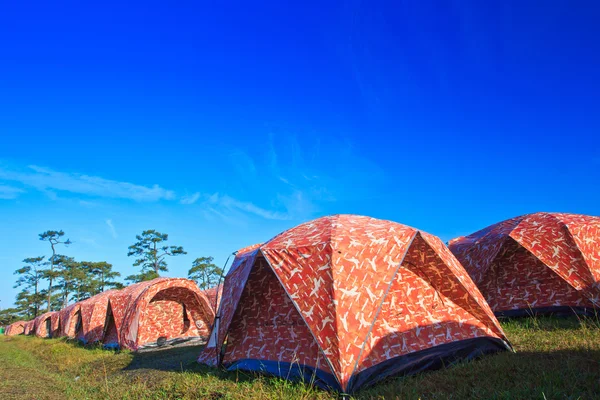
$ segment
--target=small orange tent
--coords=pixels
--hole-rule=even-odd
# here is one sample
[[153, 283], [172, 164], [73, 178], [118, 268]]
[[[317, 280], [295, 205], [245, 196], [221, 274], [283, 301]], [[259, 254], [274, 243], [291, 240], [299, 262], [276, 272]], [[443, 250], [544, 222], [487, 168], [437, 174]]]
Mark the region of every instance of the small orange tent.
[[39, 337], [48, 338], [52, 337], [53, 333], [52, 324], [52, 320], [53, 316], [56, 319], [57, 312], [48, 312], [37, 317], [34, 321], [35, 331], [35, 335]]
[[82, 336], [82, 334], [81, 301], [76, 303], [72, 304], [59, 311], [59, 325], [58, 332], [57, 336], [62, 337], [66, 337], [72, 339], [74, 339]]
[[499, 324], [483, 297], [460, 264], [438, 238], [408, 226], [361, 216], [335, 215], [304, 223], [277, 236], [265, 244], [239, 252], [224, 282], [223, 297], [209, 342], [198, 361], [212, 365], [224, 365], [230, 370], [245, 370], [263, 372], [291, 379], [304, 379], [322, 387], [350, 393], [392, 375], [413, 373], [511, 348]]
[[490, 226], [468, 236], [454, 239], [449, 243], [449, 248], [462, 263], [497, 315], [512, 316], [545, 312], [558, 313], [571, 312], [591, 313], [600, 306], [600, 217], [559, 213], [535, 213], [513, 218]]
[[214, 315], [208, 299], [192, 280], [177, 278], [157, 278], [153, 280], [132, 285], [120, 291], [119, 296], [129, 298], [127, 302], [110, 301], [113, 314], [122, 318], [119, 333], [119, 343], [121, 347], [136, 350], [143, 348], [173, 344], [200, 338], [207, 339]]
[[5, 332], [5, 335], [9, 336], [20, 335], [24, 333], [25, 326], [26, 322], [24, 321], [18, 321], [8, 326]]
[[82, 334], [78, 337], [86, 344], [99, 342], [103, 340], [105, 331], [105, 324], [107, 320], [108, 306], [110, 297], [115, 294], [118, 290], [110, 290], [101, 293], [81, 302], [80, 305], [82, 324]]

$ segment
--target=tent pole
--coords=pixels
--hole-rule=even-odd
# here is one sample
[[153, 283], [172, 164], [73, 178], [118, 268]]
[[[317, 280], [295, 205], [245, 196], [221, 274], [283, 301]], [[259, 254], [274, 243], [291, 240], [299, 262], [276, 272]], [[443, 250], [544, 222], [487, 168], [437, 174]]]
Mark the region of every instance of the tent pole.
[[216, 353], [217, 365], [220, 365], [220, 354], [221, 350], [218, 344], [218, 338], [219, 340], [218, 334], [220, 314], [219, 311], [219, 288], [223, 281], [225, 273], [226, 268], [231, 256], [234, 256], [238, 253], [235, 251], [229, 255], [225, 263], [219, 278], [218, 283], [216, 287], [215, 300], [214, 308], [215, 312], [215, 317], [211, 332], [212, 335], [212, 330], [217, 329], [216, 335], [215, 348]]

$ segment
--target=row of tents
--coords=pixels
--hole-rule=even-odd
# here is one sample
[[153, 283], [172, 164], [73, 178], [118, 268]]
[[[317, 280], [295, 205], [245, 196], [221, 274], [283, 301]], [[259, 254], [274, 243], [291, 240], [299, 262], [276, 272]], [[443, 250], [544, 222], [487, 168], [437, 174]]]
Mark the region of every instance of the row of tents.
[[132, 285], [120, 290], [105, 291], [86, 300], [72, 304], [59, 311], [45, 313], [30, 321], [19, 321], [7, 327], [5, 335], [35, 335], [41, 337], [65, 337], [78, 340], [86, 344], [101, 343], [106, 347], [137, 350], [187, 341], [206, 339], [214, 319], [216, 295], [215, 290], [201, 291], [193, 281], [179, 278], [158, 278], [153, 280]]
[[[451, 240], [448, 247], [438, 238], [423, 231], [393, 222], [352, 215], [335, 215], [307, 222], [280, 234], [269, 241], [239, 250], [222, 286], [222, 298], [213, 314], [196, 312], [205, 318], [202, 333], [208, 334], [208, 341], [197, 361], [234, 370], [261, 372], [289, 379], [309, 381], [319, 387], [350, 393], [392, 375], [412, 374], [484, 355], [513, 349], [498, 322], [497, 316], [545, 312], [566, 312], [593, 313], [600, 304], [600, 218], [573, 214], [537, 213], [511, 219], [491, 226], [468, 236]], [[147, 343], [159, 343], [155, 335], [146, 334], [144, 311], [138, 311], [139, 318], [132, 318], [115, 333], [105, 324], [101, 330], [107, 343], [117, 343], [134, 350]], [[164, 324], [171, 324], [170, 319], [180, 320], [181, 311], [163, 310]], [[143, 300], [152, 303], [155, 292]]]

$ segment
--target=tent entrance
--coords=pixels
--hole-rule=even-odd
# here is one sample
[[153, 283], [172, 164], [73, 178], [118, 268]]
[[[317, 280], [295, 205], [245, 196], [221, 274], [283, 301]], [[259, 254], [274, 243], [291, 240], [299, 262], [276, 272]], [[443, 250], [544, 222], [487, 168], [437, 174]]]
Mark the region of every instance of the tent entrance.
[[51, 337], [51, 331], [52, 333], [51, 324], [51, 318], [47, 318], [45, 321], [45, 328], [44, 337], [49, 338]]
[[191, 290], [181, 287], [173, 287], [159, 291], [148, 303], [138, 330], [137, 340], [139, 347], [160, 347], [179, 344], [191, 341], [205, 340], [209, 333], [203, 317], [202, 307], [196, 295]]
[[74, 321], [71, 325], [73, 326], [73, 337], [78, 338], [83, 337], [83, 326], [81, 313], [82, 312], [78, 311], [72, 316]]
[[103, 343], [104, 347], [111, 348], [119, 348], [118, 335], [118, 330], [115, 321], [114, 316], [110, 302], [109, 302], [107, 306], [107, 312], [106, 319], [104, 325]]
[[249, 275], [227, 333], [226, 342], [223, 357], [223, 364], [231, 370], [238, 370], [260, 371], [290, 379], [323, 382], [321, 386], [335, 387], [337, 383], [325, 358], [309, 329], [274, 273], [264, 258], [258, 257]]
[[481, 291], [493, 310], [498, 313], [509, 312], [517, 310], [524, 310], [524, 315], [538, 308], [549, 308], [558, 306], [575, 307], [585, 304], [583, 296], [566, 281], [546, 265], [533, 254], [513, 239], [505, 241], [504, 247], [494, 261], [492, 271], [480, 285]]

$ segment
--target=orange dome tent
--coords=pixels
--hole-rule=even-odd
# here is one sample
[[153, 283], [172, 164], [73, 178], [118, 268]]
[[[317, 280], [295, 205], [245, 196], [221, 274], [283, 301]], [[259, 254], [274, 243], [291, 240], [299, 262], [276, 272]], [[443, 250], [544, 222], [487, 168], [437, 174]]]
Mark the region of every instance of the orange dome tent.
[[81, 307], [81, 302], [77, 302], [66, 307], [59, 311], [59, 326], [57, 330], [58, 332], [57, 336], [71, 338], [69, 339], [81, 338], [83, 334], [82, 326]]
[[110, 297], [115, 294], [118, 290], [108, 290], [83, 301], [80, 304], [82, 328], [82, 333], [77, 337], [84, 343], [89, 344], [103, 341], [105, 330], [105, 324], [107, 321], [108, 306]]
[[55, 321], [56, 319], [57, 312], [48, 312], [35, 318], [34, 323], [35, 335], [39, 337], [48, 338], [52, 337], [53, 335], [52, 322], [54, 316]]
[[8, 326], [5, 332], [5, 335], [10, 336], [20, 335], [24, 333], [25, 326], [26, 322], [24, 321], [18, 321], [13, 323]]
[[111, 307], [115, 322], [120, 319], [120, 324], [115, 326], [120, 346], [132, 350], [178, 343], [201, 338], [206, 339], [214, 318], [214, 314], [207, 298], [192, 280], [177, 278], [158, 278], [153, 280], [132, 285], [120, 291], [116, 295], [117, 301], [110, 300]]
[[510, 219], [493, 225], [467, 236], [454, 239], [449, 243], [449, 248], [465, 267], [497, 315], [514, 316], [542, 312], [588, 312], [600, 306], [600, 217], [558, 213], [535, 213]]
[[392, 375], [413, 373], [450, 364], [458, 360], [510, 349], [504, 333], [486, 302], [462, 267], [438, 238], [408, 226], [361, 216], [337, 215], [304, 223], [277, 236], [266, 244], [238, 252], [224, 283], [224, 295], [209, 343], [198, 360], [211, 365], [222, 364], [230, 370], [260, 371], [290, 379], [302, 379], [313, 382], [318, 386], [350, 393]]

